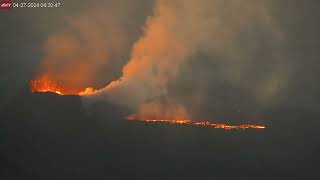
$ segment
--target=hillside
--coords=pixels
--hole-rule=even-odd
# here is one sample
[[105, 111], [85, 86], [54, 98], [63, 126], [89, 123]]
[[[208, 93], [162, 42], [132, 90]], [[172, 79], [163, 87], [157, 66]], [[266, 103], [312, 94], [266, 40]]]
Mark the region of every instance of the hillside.
[[299, 109], [283, 108], [270, 110], [261, 115], [269, 121], [267, 130], [261, 131], [252, 130], [246, 131], [229, 131], [198, 127], [155, 124], [148, 124], [136, 122], [129, 122], [124, 119], [127, 111], [109, 104], [97, 104], [89, 109], [84, 109], [79, 96], [60, 96], [49, 93], [31, 93], [24, 91], [7, 106], [1, 114], [1, 130], [4, 144], [1, 157], [4, 169], [3, 179], [109, 179], [250, 179], [310, 179], [320, 175], [317, 169], [320, 158], [320, 143], [317, 138], [319, 134], [319, 113]]

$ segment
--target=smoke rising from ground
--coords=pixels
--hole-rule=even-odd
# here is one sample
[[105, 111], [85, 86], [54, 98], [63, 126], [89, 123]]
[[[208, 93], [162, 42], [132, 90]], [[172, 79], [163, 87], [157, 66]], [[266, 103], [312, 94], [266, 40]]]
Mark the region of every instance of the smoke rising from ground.
[[[166, 116], [159, 118], [182, 117], [190, 117], [190, 107], [186, 108], [188, 103], [196, 105], [195, 109], [200, 108], [209, 103], [223, 105], [225, 102], [215, 102], [215, 95], [223, 93], [223, 89], [216, 89], [212, 92], [202, 91], [220, 84], [214, 84], [215, 80], [223, 81], [232, 88], [247, 89], [252, 93], [254, 103], [269, 104], [271, 99], [283, 89], [288, 78], [288, 71], [284, 68], [285, 58], [282, 53], [282, 43], [285, 37], [270, 14], [270, 6], [267, 1], [258, 2], [251, 0], [232, 1], [204, 0], [195, 1], [191, 0], [182, 1], [176, 0], [158, 0], [155, 5], [154, 13], [146, 22], [143, 35], [133, 46], [130, 59], [123, 69], [121, 78], [112, 82], [97, 93], [84, 98], [91, 101], [104, 99], [138, 111], [138, 116], [152, 116], [149, 112], [155, 116]], [[190, 63], [196, 64], [203, 61], [202, 55], [206, 56], [205, 60], [217, 65], [217, 69], [209, 69], [203, 66], [203, 71], [208, 71], [208, 76], [201, 76], [202, 70], [194, 72]], [[181, 84], [181, 80], [189, 76], [189, 90], [174, 85]], [[184, 92], [190, 92], [186, 97], [180, 98]], [[256, 67], [263, 70], [263, 72], [254, 71]], [[259, 54], [266, 49], [269, 54]], [[208, 102], [205, 98], [212, 100], [214, 102]], [[261, 68], [266, 65], [265, 69]]]

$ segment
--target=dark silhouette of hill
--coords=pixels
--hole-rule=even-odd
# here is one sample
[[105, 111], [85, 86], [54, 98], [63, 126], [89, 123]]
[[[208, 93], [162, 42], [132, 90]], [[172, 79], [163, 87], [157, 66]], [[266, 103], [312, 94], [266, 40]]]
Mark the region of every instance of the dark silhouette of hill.
[[318, 130], [320, 113], [301, 109], [285, 108], [270, 109], [261, 115], [269, 127], [265, 130], [228, 131], [199, 127], [139, 123], [125, 121], [127, 111], [111, 104], [99, 103], [92, 106], [88, 109], [84, 109], [79, 96], [61, 96], [49, 93], [30, 93], [26, 89], [1, 110], [1, 136], [3, 140], [1, 155], [2, 179], [42, 179], [51, 180], [75, 179], [79, 180], [96, 179], [184, 179], [278, 179], [317, 179], [318, 175], [320, 144], [318, 140], [320, 132]]

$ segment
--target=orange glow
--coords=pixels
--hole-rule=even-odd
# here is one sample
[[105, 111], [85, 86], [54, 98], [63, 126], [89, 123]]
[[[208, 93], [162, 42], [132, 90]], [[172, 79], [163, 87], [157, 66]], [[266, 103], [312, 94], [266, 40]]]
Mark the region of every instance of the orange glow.
[[81, 91], [67, 89], [59, 85], [45, 76], [37, 80], [34, 80], [30, 81], [30, 88], [31, 92], [51, 92], [60, 95], [78, 95], [82, 96], [92, 94], [96, 92], [96, 90], [92, 88], [86, 88], [85, 90]]
[[208, 121], [201, 121], [183, 120], [185, 119], [179, 120], [169, 120], [151, 119], [140, 120], [128, 118], [128, 120], [135, 121], [139, 121], [147, 123], [159, 123], [168, 124], [183, 125], [200, 126], [209, 127], [217, 129], [234, 130], [256, 129], [265, 129], [266, 127], [262, 125], [244, 124], [239, 125], [235, 125], [216, 123], [212, 123]]

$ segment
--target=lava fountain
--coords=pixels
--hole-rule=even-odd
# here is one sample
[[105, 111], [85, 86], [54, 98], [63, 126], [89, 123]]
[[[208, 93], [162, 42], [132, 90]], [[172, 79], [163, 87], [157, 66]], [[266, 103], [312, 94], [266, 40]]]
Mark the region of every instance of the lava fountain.
[[44, 77], [34, 80], [30, 81], [30, 84], [29, 82], [31, 92], [43, 92], [41, 93], [49, 92], [54, 93], [60, 95], [79, 95], [81, 96], [88, 95], [92, 94], [98, 90], [96, 90], [90, 87], [86, 88], [83, 90], [82, 91], [69, 89], [65, 88], [52, 80], [45, 76], [42, 76]]

